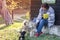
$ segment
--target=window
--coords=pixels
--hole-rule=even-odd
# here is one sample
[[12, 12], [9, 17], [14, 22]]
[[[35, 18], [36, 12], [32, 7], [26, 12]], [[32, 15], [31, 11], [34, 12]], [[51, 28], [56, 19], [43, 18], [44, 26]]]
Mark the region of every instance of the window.
[[43, 3], [55, 4], [56, 2], [56, 0], [42, 0], [42, 4]]

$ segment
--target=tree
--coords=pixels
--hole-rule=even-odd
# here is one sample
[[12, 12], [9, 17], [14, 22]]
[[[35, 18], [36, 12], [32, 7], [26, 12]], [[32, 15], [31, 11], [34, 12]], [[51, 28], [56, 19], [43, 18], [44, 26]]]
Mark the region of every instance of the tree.
[[0, 0], [1, 4], [0, 8], [1, 6], [1, 10], [0, 11], [2, 16], [5, 21], [6, 25], [12, 24], [12, 19], [10, 14], [6, 6], [6, 0]]
[[10, 11], [10, 12], [12, 15], [12, 20], [13, 18], [13, 10], [18, 8], [29, 9], [30, 9], [30, 3], [31, 5], [30, 1], [32, 0], [7, 0], [6, 4], [7, 2], [7, 7]]
[[13, 18], [13, 10], [17, 8], [17, 3], [12, 0], [7, 0], [7, 7], [10, 11], [10, 12], [12, 15], [12, 20]]

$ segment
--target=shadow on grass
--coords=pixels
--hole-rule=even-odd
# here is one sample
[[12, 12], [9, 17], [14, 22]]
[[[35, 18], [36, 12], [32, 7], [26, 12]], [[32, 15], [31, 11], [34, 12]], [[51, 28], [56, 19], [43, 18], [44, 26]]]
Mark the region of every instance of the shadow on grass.
[[1, 30], [2, 30], [10, 26], [11, 25], [6, 25], [8, 26], [2, 26], [0, 29]]
[[23, 20], [17, 21], [18, 20], [14, 20], [14, 22], [21, 23], [23, 22]]

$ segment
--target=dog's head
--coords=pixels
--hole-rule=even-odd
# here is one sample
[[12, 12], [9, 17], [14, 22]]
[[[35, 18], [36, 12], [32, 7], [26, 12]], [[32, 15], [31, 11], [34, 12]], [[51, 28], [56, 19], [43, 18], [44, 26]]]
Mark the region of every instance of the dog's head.
[[29, 21], [29, 27], [31, 28], [35, 28], [36, 27], [36, 23], [35, 23], [31, 21]]

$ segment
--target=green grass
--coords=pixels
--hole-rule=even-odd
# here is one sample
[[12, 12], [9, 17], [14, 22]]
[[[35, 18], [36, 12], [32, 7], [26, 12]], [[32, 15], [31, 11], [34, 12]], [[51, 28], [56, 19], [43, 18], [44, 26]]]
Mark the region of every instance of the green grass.
[[14, 30], [0, 30], [0, 40], [18, 40], [19, 36], [19, 34]]
[[37, 37], [31, 37], [27, 36], [26, 39], [27, 40], [60, 40], [60, 37], [59, 37], [55, 35], [51, 35], [47, 34], [49, 35], [43, 34], [41, 36]]
[[[7, 26], [1, 27], [0, 30], [0, 40], [18, 40], [19, 38], [19, 34], [18, 29], [19, 31], [22, 27], [22, 23], [16, 22], [14, 22], [14, 24]], [[2, 24], [1, 23], [1, 25], [2, 25]]]
[[[17, 29], [15, 30], [22, 28], [23, 23], [22, 25], [22, 23], [13, 22], [15, 23], [7, 26], [5, 26], [1, 27], [0, 29], [4, 30], [7, 29], [7, 30], [12, 29]], [[0, 25], [2, 26], [2, 24]]]

